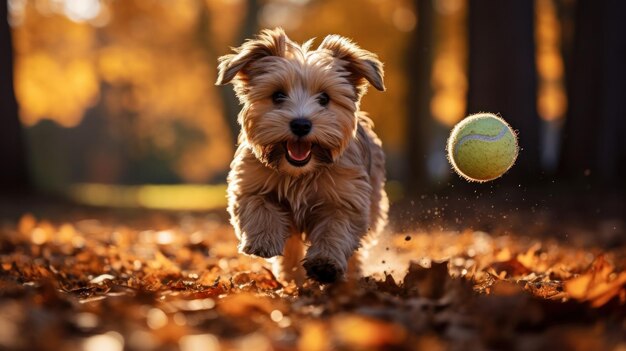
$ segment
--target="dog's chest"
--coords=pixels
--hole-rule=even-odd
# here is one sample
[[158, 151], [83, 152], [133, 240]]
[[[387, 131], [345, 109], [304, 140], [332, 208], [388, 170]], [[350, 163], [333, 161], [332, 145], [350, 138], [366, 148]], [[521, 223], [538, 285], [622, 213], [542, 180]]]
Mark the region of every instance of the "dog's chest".
[[305, 177], [309, 179], [300, 178], [296, 179], [285, 179], [279, 183], [276, 192], [277, 198], [282, 207], [291, 214], [295, 226], [301, 230], [305, 227], [308, 219], [318, 210], [324, 207], [329, 200], [327, 195], [328, 189], [324, 188], [323, 182], [319, 182], [319, 177]]

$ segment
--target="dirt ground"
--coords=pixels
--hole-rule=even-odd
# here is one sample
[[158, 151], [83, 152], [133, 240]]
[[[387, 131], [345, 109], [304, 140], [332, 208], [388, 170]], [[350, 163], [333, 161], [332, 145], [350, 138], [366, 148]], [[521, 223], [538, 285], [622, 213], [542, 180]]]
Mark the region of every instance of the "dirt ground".
[[626, 232], [623, 199], [620, 194], [608, 195], [593, 203], [594, 194], [571, 201], [560, 192], [495, 189], [482, 193], [428, 195], [398, 201], [391, 210], [391, 226], [365, 264], [365, 278], [325, 287], [309, 281], [303, 287], [275, 280], [264, 260], [241, 256], [236, 251], [236, 241], [224, 210], [201, 212], [167, 212], [84, 208], [48, 198], [4, 198], [0, 203], [0, 350], [431, 350], [626, 350]]

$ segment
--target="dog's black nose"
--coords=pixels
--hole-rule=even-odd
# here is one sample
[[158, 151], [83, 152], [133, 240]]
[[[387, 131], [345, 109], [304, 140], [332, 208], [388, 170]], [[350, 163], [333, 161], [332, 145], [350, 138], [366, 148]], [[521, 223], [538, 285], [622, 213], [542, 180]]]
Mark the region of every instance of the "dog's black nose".
[[292, 120], [290, 123], [290, 128], [292, 132], [296, 135], [300, 137], [307, 135], [311, 130], [312, 128], [312, 124], [310, 120], [305, 118], [299, 118]]

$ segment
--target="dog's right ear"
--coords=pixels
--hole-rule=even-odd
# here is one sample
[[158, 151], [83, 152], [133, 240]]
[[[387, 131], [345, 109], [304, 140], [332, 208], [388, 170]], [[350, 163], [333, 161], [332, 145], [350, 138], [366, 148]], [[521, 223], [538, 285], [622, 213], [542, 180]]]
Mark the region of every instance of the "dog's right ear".
[[262, 30], [256, 38], [248, 40], [238, 48], [233, 48], [234, 54], [225, 55], [219, 58], [218, 75], [216, 85], [223, 85], [229, 83], [239, 74], [245, 74], [245, 69], [248, 64], [254, 61], [267, 56], [284, 56], [288, 39], [282, 28], [276, 28], [271, 30], [269, 29]]

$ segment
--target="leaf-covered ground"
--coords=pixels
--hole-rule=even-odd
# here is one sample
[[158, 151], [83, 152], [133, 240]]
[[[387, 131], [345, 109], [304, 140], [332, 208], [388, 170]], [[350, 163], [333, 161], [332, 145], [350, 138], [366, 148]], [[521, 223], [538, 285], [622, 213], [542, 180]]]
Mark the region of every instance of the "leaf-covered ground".
[[[626, 350], [626, 245], [592, 245], [593, 234], [581, 245], [571, 245], [566, 241], [513, 232], [515, 228], [502, 231], [447, 230], [441, 225], [422, 229], [398, 226], [383, 238], [365, 265], [365, 279], [325, 287], [310, 282], [300, 287], [275, 280], [265, 261], [237, 255], [235, 238], [222, 210], [209, 213], [119, 212], [74, 209], [26, 212], [6, 216], [0, 230], [0, 350], [437, 350]], [[426, 210], [408, 205], [395, 212], [405, 215]], [[405, 223], [420, 222], [413, 218], [404, 218]], [[494, 222], [516, 220], [497, 217]], [[428, 206], [434, 212], [445, 209]]]

